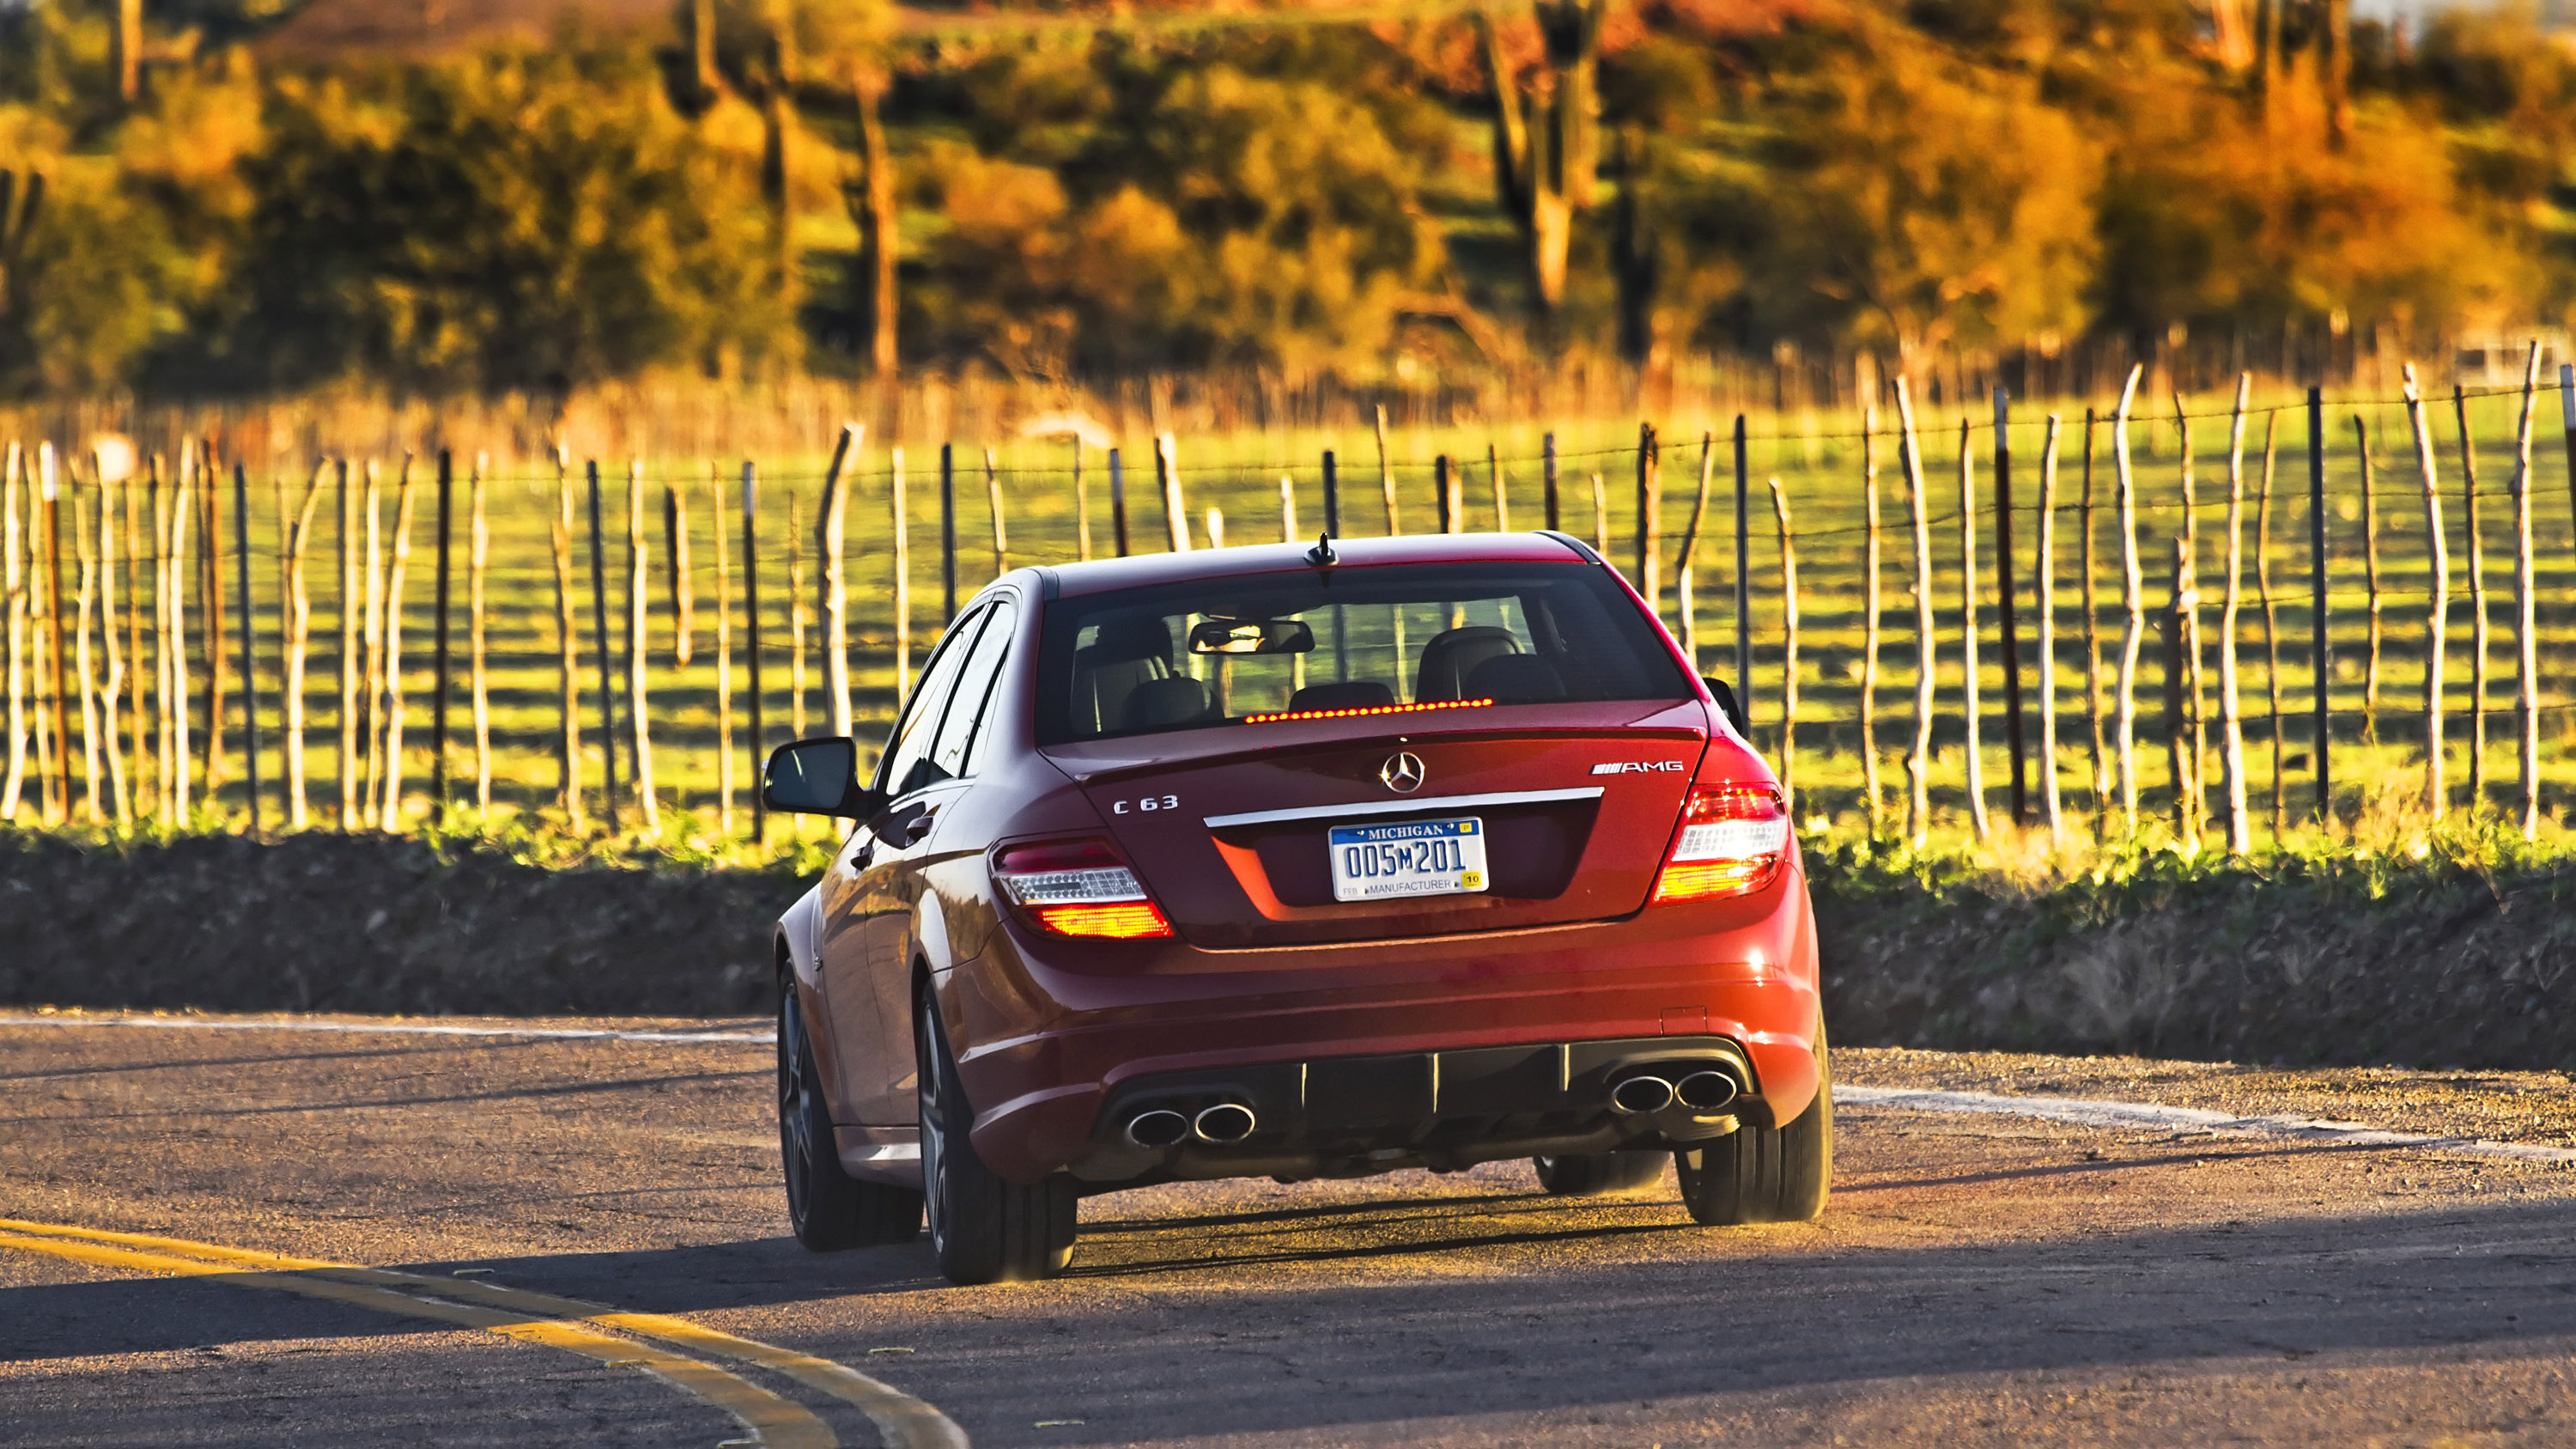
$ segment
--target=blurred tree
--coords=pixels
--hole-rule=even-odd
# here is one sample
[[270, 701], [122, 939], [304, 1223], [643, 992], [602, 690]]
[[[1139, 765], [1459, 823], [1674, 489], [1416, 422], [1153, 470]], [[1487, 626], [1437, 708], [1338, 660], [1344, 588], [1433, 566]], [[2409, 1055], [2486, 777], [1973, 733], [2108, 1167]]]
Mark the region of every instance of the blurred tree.
[[667, 106], [650, 61], [636, 51], [563, 47], [378, 71], [362, 78], [284, 79], [271, 95], [267, 144], [243, 166], [253, 192], [232, 346], [261, 361], [255, 384], [297, 385], [356, 373], [419, 391], [563, 391], [661, 363], [705, 363], [728, 347], [771, 348], [789, 331], [756, 208], [736, 173]]
[[1753, 210], [1747, 241], [1754, 270], [1748, 301], [1758, 331], [1829, 331], [1859, 345], [1888, 345], [1908, 369], [1929, 348], [2014, 342], [2037, 331], [2076, 331], [2095, 256], [2094, 197], [2101, 169], [2097, 150], [2021, 76], [1969, 67], [1898, 32], [1879, 30], [1838, 58], [1794, 112], [1781, 118], [1762, 182], [1739, 202]]
[[1599, 155], [1597, 74], [1607, 0], [1536, 0], [1532, 8], [1539, 40], [1536, 63], [1524, 67], [1507, 54], [1501, 31], [1485, 11], [1473, 15], [1492, 99], [1492, 129], [1497, 195], [1520, 235], [1526, 258], [1531, 296], [1542, 316], [1552, 314], [1563, 298], [1574, 217], [1594, 205]]

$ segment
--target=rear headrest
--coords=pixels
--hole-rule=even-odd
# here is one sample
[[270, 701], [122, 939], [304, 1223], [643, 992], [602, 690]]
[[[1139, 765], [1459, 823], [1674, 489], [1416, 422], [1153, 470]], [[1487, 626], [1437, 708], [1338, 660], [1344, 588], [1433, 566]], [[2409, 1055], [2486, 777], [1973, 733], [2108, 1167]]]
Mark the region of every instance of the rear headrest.
[[1494, 626], [1470, 626], [1451, 629], [1431, 637], [1422, 649], [1415, 697], [1420, 700], [1451, 700], [1473, 696], [1465, 687], [1466, 678], [1481, 662], [1519, 652], [1517, 642], [1509, 630]]
[[1558, 671], [1547, 661], [1532, 655], [1512, 654], [1492, 657], [1475, 666], [1465, 680], [1462, 698], [1492, 697], [1497, 703], [1549, 702], [1565, 699], [1567, 691]]
[[1193, 722], [1204, 718], [1208, 709], [1208, 697], [1202, 682], [1187, 675], [1176, 675], [1141, 682], [1128, 693], [1121, 708], [1119, 727], [1123, 730], [1152, 729]]
[[1391, 688], [1381, 681], [1349, 681], [1311, 685], [1293, 692], [1288, 707], [1290, 712], [1370, 708], [1393, 705], [1395, 701]]
[[1094, 643], [1079, 651], [1086, 664], [1094, 667], [1111, 662], [1144, 659], [1171, 660], [1173, 643], [1169, 626], [1162, 617], [1151, 615], [1128, 615], [1110, 619], [1098, 626]]

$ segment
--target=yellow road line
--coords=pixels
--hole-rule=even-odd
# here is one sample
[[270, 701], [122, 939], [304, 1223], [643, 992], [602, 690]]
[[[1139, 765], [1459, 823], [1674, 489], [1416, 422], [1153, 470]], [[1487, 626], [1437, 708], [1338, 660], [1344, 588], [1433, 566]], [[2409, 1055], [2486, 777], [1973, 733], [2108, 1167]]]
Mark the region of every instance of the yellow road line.
[[544, 1318], [582, 1320], [771, 1369], [809, 1388], [857, 1407], [879, 1430], [890, 1449], [967, 1449], [964, 1431], [935, 1408], [869, 1376], [832, 1361], [714, 1330], [672, 1316], [625, 1312], [577, 1299], [469, 1279], [443, 1279], [396, 1271], [299, 1258], [171, 1238], [0, 1218], [0, 1230], [123, 1245], [182, 1254], [255, 1269], [313, 1274], [350, 1283], [414, 1291], [431, 1291], [443, 1297]]
[[[600, 1332], [582, 1324], [412, 1296], [386, 1287], [305, 1275], [305, 1271], [245, 1270], [213, 1262], [84, 1240], [87, 1235], [58, 1229], [46, 1234], [0, 1233], [0, 1248], [13, 1248], [93, 1265], [174, 1275], [211, 1277], [232, 1285], [280, 1291], [467, 1327], [579, 1354], [609, 1366], [640, 1368], [729, 1413], [770, 1449], [833, 1449], [839, 1442], [828, 1426], [805, 1408], [727, 1371], [649, 1343]], [[420, 1283], [444, 1289], [447, 1285], [424, 1279]], [[1, 1219], [0, 1226], [23, 1226]]]

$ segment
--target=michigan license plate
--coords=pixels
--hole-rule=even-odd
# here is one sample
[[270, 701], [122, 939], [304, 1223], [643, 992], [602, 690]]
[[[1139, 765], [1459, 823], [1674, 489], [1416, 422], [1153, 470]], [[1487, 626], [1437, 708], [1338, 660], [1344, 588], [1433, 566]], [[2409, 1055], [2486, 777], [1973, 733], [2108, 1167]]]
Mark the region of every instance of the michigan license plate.
[[1328, 831], [1332, 881], [1337, 902], [1486, 891], [1489, 880], [1481, 821], [1473, 817], [1397, 824], [1335, 827]]

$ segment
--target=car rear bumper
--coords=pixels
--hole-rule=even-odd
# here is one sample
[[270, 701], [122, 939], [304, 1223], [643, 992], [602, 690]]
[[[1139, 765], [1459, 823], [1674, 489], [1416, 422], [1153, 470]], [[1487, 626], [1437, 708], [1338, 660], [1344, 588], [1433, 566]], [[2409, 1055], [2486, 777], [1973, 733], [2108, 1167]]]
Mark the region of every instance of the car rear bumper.
[[[1337, 1174], [1411, 1165], [1454, 1166], [1506, 1156], [1659, 1144], [1641, 1123], [1613, 1120], [1600, 1099], [1613, 1064], [1724, 1048], [1741, 1054], [1749, 1080], [1731, 1114], [1759, 1126], [1795, 1118], [1815, 1095], [1814, 1035], [1819, 1021], [1812, 928], [1802, 883], [1793, 876], [1757, 901], [1647, 911], [1624, 921], [1364, 945], [1212, 953], [1171, 942], [1154, 947], [1148, 969], [1116, 974], [1051, 967], [1037, 954], [1058, 944], [1000, 932], [982, 957], [939, 983], [968, 1098], [978, 1106], [972, 1141], [986, 1164], [1021, 1182], [1066, 1168], [1103, 1185], [1181, 1176]], [[1196, 1143], [1142, 1156], [1120, 1131], [1138, 1103], [1168, 1086], [1225, 1088], [1264, 1124], [1236, 1147]], [[1460, 1087], [1468, 1077], [1519, 1084], [1478, 1094]]]

